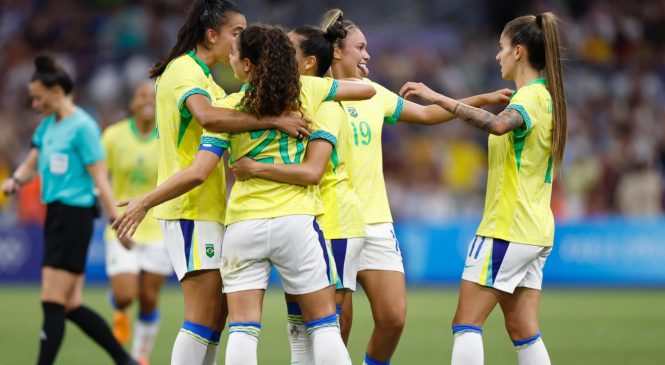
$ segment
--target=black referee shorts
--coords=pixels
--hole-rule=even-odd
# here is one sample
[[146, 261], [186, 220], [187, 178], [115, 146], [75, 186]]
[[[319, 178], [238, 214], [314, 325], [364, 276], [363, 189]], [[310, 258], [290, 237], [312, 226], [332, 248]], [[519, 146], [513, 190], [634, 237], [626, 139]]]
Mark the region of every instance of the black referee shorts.
[[59, 202], [54, 202], [47, 205], [47, 213], [44, 231], [45, 248], [42, 265], [66, 270], [75, 274], [80, 274], [84, 272], [88, 249], [93, 231], [94, 211], [93, 207], [79, 207], [63, 204]]

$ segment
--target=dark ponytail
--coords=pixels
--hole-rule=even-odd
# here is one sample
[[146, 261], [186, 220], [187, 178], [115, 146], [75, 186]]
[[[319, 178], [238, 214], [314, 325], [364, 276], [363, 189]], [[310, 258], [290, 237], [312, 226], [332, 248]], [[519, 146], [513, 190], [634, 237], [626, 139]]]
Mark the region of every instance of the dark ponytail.
[[520, 44], [525, 46], [528, 51], [528, 60], [531, 66], [539, 70], [544, 70], [547, 81], [547, 88], [552, 98], [553, 116], [552, 155], [555, 167], [559, 168], [562, 164], [567, 134], [567, 115], [560, 54], [561, 54], [558, 30], [559, 26], [559, 20], [552, 12], [547, 12], [537, 16], [530, 15], [514, 19], [505, 25], [503, 33], [510, 38], [513, 46]]
[[39, 81], [47, 88], [54, 88], [56, 85], [61, 87], [66, 95], [71, 94], [73, 87], [73, 83], [70, 77], [61, 66], [58, 65], [51, 57], [42, 55], [35, 58], [35, 62], [36, 70], [31, 79], [31, 82]]
[[240, 33], [238, 44], [239, 57], [243, 59], [248, 58], [253, 66], [250, 72], [249, 86], [246, 90], [241, 102], [245, 112], [257, 117], [270, 116], [277, 116], [286, 111], [298, 111], [300, 107], [300, 82], [297, 63], [295, 57], [295, 50], [286, 33], [280, 28], [262, 25], [251, 25]]
[[194, 49], [197, 44], [205, 40], [205, 34], [208, 29], [212, 29], [216, 30], [227, 22], [231, 14], [243, 14], [239, 7], [234, 2], [227, 0], [194, 0], [187, 17], [187, 19], [179, 31], [176, 43], [168, 54], [155, 63], [149, 71], [149, 77], [155, 78], [161, 75], [171, 61], [190, 50]]
[[324, 31], [319, 28], [306, 25], [295, 28], [293, 32], [302, 37], [299, 47], [305, 56], [314, 56], [317, 60], [317, 75], [321, 77], [325, 75], [332, 64], [334, 48], [333, 45], [346, 37], [347, 32], [339, 22], [337, 22]]

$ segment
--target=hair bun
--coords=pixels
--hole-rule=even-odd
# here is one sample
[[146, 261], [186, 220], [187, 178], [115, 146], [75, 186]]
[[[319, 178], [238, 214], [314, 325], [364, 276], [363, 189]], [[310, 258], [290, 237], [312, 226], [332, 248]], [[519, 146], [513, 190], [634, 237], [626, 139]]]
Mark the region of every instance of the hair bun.
[[338, 39], [342, 39], [346, 37], [348, 32], [344, 27], [341, 21], [336, 21], [327, 28], [325, 32], [324, 37], [327, 41], [331, 43], [335, 43]]
[[42, 55], [35, 58], [35, 64], [37, 72], [42, 73], [50, 73], [55, 72], [59, 69], [54, 59], [48, 56]]

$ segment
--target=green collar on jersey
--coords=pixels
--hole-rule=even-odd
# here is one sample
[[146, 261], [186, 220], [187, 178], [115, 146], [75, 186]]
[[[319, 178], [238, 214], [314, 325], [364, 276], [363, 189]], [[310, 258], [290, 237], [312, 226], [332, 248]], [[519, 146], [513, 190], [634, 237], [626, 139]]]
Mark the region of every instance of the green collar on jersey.
[[127, 119], [129, 119], [130, 128], [132, 132], [135, 136], [138, 139], [143, 142], [147, 142], [157, 137], [157, 128], [155, 127], [152, 132], [144, 136], [138, 131], [135, 120], [133, 116], [131, 116]]
[[202, 69], [206, 77], [208, 77], [210, 74], [210, 70], [208, 66], [201, 60], [197, 57], [193, 50], [189, 50], [187, 53]]
[[[536, 84], [540, 84], [546, 86], [547, 82], [545, 78], [538, 78], [531, 81], [522, 87], [527, 86], [528, 86]], [[512, 101], [512, 99], [515, 95], [517, 92], [517, 90], [511, 94], [510, 98]]]

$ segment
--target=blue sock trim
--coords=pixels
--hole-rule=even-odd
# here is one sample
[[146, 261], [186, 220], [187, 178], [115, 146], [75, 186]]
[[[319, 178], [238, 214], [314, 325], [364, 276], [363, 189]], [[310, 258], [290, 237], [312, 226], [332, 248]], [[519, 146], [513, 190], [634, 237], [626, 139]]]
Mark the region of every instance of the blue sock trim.
[[472, 332], [477, 333], [482, 335], [483, 331], [481, 327], [470, 325], [458, 325], [452, 327], [452, 331], [453, 335], [463, 332]]
[[234, 322], [229, 324], [229, 335], [238, 333], [238, 334], [242, 333], [243, 334], [252, 336], [258, 339], [260, 333], [261, 327], [260, 323], [254, 322]]
[[317, 327], [321, 327], [331, 325], [337, 326], [337, 315], [335, 312], [335, 314], [309, 322], [305, 323], [308, 329], [312, 329]]
[[287, 314], [292, 315], [302, 315], [302, 313], [298, 303], [296, 302], [287, 302]]
[[336, 305], [336, 314], [339, 316], [341, 314], [342, 310], [342, 305]]
[[198, 324], [188, 321], [184, 321], [181, 330], [191, 333], [199, 337], [204, 340], [212, 341], [215, 330], [206, 326]]
[[138, 317], [139, 321], [146, 323], [154, 323], [158, 321], [160, 317], [160, 313], [159, 310], [154, 310], [153, 312], [147, 313], [139, 313]]
[[365, 356], [365, 364], [370, 365], [390, 365], [390, 360], [386, 361], [385, 362], [376, 360], [372, 358], [367, 354]]
[[519, 340], [515, 341], [513, 341], [514, 346], [517, 347], [521, 347], [529, 345], [533, 343], [541, 337], [541, 333], [539, 331], [537, 334], [533, 336], [526, 339]]
[[220, 331], [216, 331], [212, 333], [211, 341], [215, 343], [219, 343], [221, 338], [222, 332]]

